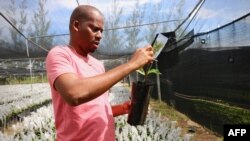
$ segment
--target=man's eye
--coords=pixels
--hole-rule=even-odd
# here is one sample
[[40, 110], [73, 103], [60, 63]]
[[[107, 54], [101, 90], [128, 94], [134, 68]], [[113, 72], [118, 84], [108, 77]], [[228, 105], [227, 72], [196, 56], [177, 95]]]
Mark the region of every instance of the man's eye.
[[103, 30], [102, 29], [95, 27], [93, 27], [91, 28], [93, 32], [99, 32], [99, 30], [102, 34]]
[[100, 30], [98, 28], [92, 27], [92, 31], [94, 32], [98, 32]]

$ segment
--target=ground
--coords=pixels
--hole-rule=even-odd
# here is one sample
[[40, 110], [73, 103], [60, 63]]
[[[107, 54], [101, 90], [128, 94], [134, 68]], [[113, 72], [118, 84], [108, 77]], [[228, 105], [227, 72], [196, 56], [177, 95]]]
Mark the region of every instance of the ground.
[[223, 139], [223, 137], [197, 123], [193, 121], [183, 114], [177, 111], [170, 106], [168, 105], [164, 102], [160, 102], [156, 100], [151, 99], [150, 102], [150, 108], [151, 108], [156, 111], [161, 113], [162, 115], [163, 116], [171, 120], [176, 120], [177, 122], [177, 126], [181, 128], [182, 128], [182, 135], [187, 134], [192, 134], [191, 141], [222, 141]]

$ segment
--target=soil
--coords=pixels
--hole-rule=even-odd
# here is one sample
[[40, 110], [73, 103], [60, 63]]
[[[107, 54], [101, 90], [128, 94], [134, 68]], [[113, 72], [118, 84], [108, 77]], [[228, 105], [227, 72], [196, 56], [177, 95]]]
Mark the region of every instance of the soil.
[[223, 137], [214, 132], [212, 132], [212, 131], [189, 119], [186, 121], [184, 121], [178, 122], [178, 126], [182, 128], [182, 135], [187, 134], [193, 135], [192, 136], [190, 140], [191, 141], [223, 141]]

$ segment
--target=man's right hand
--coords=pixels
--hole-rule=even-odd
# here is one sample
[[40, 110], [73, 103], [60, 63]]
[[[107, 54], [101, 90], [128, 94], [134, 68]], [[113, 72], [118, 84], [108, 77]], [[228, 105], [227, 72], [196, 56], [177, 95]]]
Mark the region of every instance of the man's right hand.
[[146, 46], [142, 48], [138, 48], [135, 52], [132, 57], [129, 61], [129, 63], [132, 63], [130, 64], [135, 65], [134, 67], [138, 69], [139, 68], [143, 67], [144, 65], [148, 63], [152, 63], [154, 58], [153, 57], [153, 49], [151, 45], [146, 45]]

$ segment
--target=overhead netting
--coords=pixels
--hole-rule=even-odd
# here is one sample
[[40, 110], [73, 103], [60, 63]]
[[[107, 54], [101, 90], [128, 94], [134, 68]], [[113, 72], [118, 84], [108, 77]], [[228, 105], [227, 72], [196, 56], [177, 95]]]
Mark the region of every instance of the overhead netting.
[[186, 37], [187, 33], [191, 31], [195, 34], [212, 30], [229, 22], [245, 14], [249, 11], [249, 1], [245, 0], [238, 1], [226, 0], [217, 1], [215, 0], [206, 1], [202, 0], [189, 1], [185, 0], [179, 0], [142, 2], [138, 1], [129, 2], [119, 1], [105, 2], [77, 0], [75, 1], [61, 0], [56, 1], [40, 0], [29, 1], [25, 0], [15, 1], [14, 0], [6, 1], [1, 0], [0, 33], [0, 75], [2, 79], [12, 75], [16, 76], [29, 75], [45, 75], [45, 71], [44, 60], [49, 50], [56, 45], [67, 45], [69, 40], [68, 24], [70, 15], [73, 9], [80, 4], [90, 4], [95, 6], [101, 10], [105, 16], [105, 24], [102, 41], [99, 48], [94, 55], [98, 58], [103, 60], [107, 59], [109, 60], [121, 58], [122, 62], [128, 59], [135, 49], [153, 41], [155, 33], [175, 31], [176, 35], [176, 39], [180, 40]]

